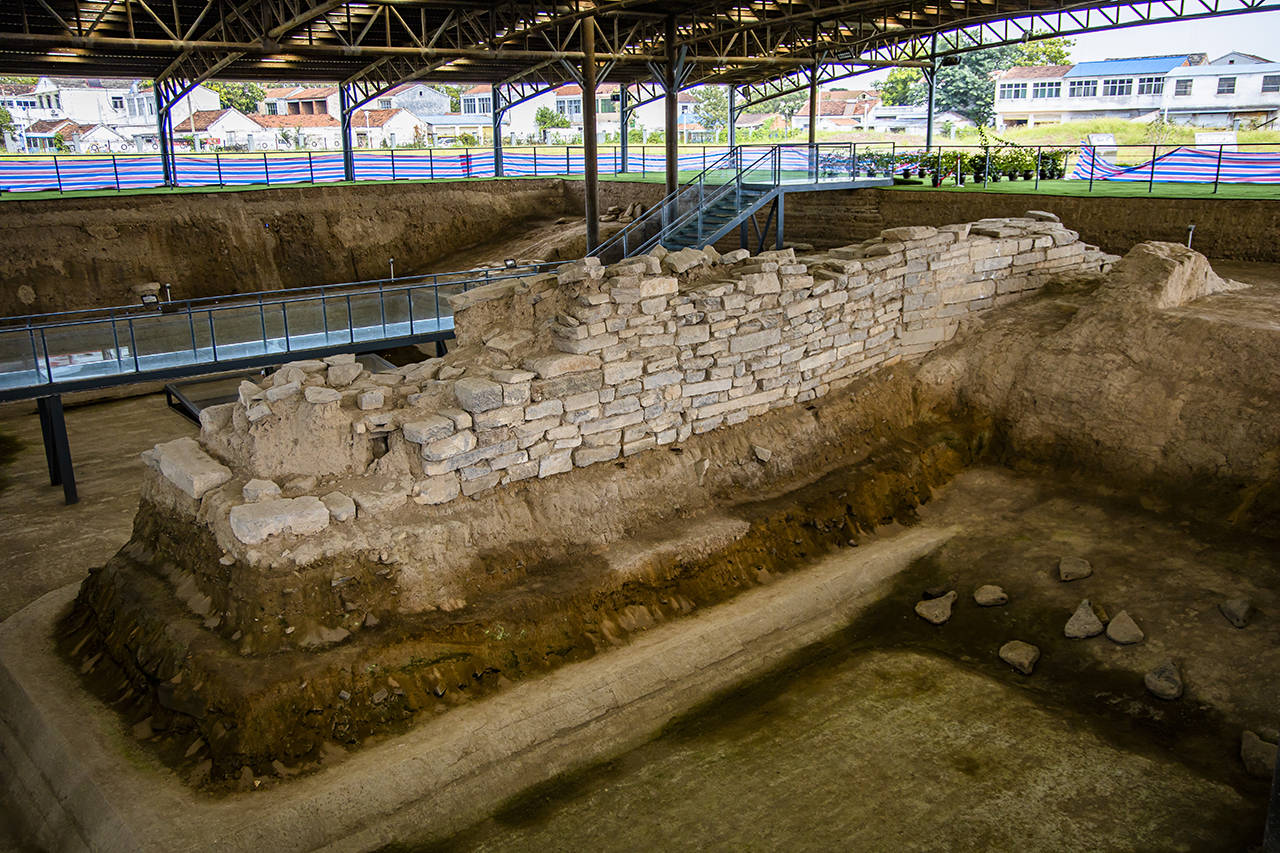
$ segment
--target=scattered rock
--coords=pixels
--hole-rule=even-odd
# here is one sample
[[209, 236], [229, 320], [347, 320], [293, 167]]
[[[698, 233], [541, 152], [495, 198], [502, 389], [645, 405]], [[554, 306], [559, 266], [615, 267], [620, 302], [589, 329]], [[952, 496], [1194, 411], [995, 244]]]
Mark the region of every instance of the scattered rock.
[[335, 491], [327, 494], [320, 499], [328, 510], [332, 521], [339, 522], [345, 522], [354, 519], [356, 515], [356, 505], [353, 499], [342, 492]]
[[304, 396], [307, 402], [316, 405], [320, 405], [339, 402], [341, 399], [341, 393], [334, 389], [321, 386], [307, 386], [304, 392]]
[[363, 371], [363, 367], [354, 362], [335, 364], [328, 368], [327, 375], [328, 384], [335, 388], [345, 387], [357, 379]]
[[354, 354], [348, 353], [346, 354], [338, 354], [326, 357], [321, 360], [328, 366], [342, 365], [348, 365], [356, 362], [356, 358]]
[[980, 606], [987, 607], [1000, 606], [1006, 604], [1009, 599], [1007, 594], [1000, 586], [988, 584], [978, 587], [973, 596], [975, 602]]
[[1109, 622], [1106, 628], [1106, 636], [1112, 641], [1123, 645], [1140, 643], [1144, 640], [1145, 636], [1142, 630], [1127, 612], [1122, 610]]
[[1237, 598], [1224, 601], [1219, 604], [1219, 609], [1223, 616], [1234, 626], [1239, 629], [1245, 628], [1253, 615], [1254, 609], [1251, 601], [1244, 598]]
[[1103, 624], [1094, 611], [1089, 600], [1085, 599], [1081, 602], [1072, 616], [1065, 625], [1064, 632], [1066, 637], [1076, 639], [1088, 638], [1096, 636], [1102, 633], [1104, 629]]
[[924, 600], [917, 602], [914, 609], [918, 616], [935, 625], [943, 624], [952, 616], [952, 606], [957, 597], [957, 593], [953, 590], [938, 598]]
[[1039, 659], [1041, 650], [1036, 646], [1017, 639], [1006, 643], [999, 650], [999, 658], [1024, 675], [1031, 675]]
[[1147, 673], [1144, 678], [1145, 687], [1156, 697], [1166, 700], [1176, 700], [1182, 696], [1184, 687], [1180, 672], [1176, 664], [1171, 660], [1166, 660]]
[[760, 463], [768, 463], [772, 456], [772, 450], [758, 445], [752, 445], [752, 450], [755, 457]]
[[357, 397], [357, 405], [360, 410], [367, 411], [381, 408], [384, 404], [385, 400], [384, 392], [380, 390], [371, 390], [360, 393]]
[[250, 479], [242, 488], [243, 499], [247, 502], [255, 502], [266, 499], [277, 498], [281, 496], [281, 487], [273, 481], [262, 479]]
[[330, 517], [329, 510], [319, 499], [311, 495], [292, 499], [284, 498], [239, 505], [231, 508], [229, 518], [232, 532], [244, 544], [258, 544], [273, 535], [288, 532], [297, 535], [306, 535], [317, 532], [328, 526]]
[[1277, 744], [1265, 742], [1256, 732], [1245, 730], [1242, 735], [1241, 741], [1240, 756], [1247, 773], [1252, 776], [1269, 779], [1273, 777], [1277, 758]]
[[927, 600], [941, 598], [951, 591], [952, 587], [952, 583], [943, 583], [930, 586], [922, 590], [922, 598]]
[[1060, 557], [1058, 568], [1060, 581], [1068, 582], [1089, 577], [1092, 573], [1092, 567], [1089, 561], [1082, 558], [1072, 556]]
[[1052, 222], [1059, 222], [1061, 221], [1059, 216], [1051, 212], [1039, 210], [1027, 210], [1024, 215], [1027, 218], [1039, 221]]

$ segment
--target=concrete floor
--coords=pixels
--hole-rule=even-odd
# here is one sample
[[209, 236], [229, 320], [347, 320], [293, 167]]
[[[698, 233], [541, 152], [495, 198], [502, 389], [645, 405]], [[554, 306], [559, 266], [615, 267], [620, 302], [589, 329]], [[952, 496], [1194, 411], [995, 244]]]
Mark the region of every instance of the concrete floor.
[[90, 568], [102, 564], [127, 541], [137, 507], [143, 465], [137, 455], [160, 441], [198, 434], [198, 426], [167, 407], [162, 393], [67, 409], [65, 416], [81, 502], [66, 507], [61, 488], [49, 486], [46, 463], [34, 403], [13, 404], [0, 413], [0, 430], [15, 436], [25, 444], [14, 463], [3, 472], [9, 483], [0, 493], [0, 546], [0, 621], [6, 618], [46, 592], [81, 579]]

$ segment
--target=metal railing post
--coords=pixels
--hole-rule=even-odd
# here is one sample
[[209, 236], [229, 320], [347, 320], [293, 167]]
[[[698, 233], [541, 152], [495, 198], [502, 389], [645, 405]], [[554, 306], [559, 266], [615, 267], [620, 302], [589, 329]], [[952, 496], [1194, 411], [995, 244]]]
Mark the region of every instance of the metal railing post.
[[307, 154], [308, 156], [308, 162], [310, 183], [315, 184], [314, 164], [312, 152], [308, 150]]
[[[43, 353], [47, 378], [49, 383], [53, 382], [51, 362], [48, 349], [47, 341], [47, 337], [44, 329], [41, 329], [40, 334], [41, 342], [41, 346]], [[134, 354], [135, 366], [136, 371], [136, 352]]]
[[113, 169], [113, 173], [117, 191], [121, 190], [116, 154], [115, 156], [114, 152], [111, 156]]
[[984, 146], [985, 152], [985, 162], [983, 180], [983, 185], [985, 189], [987, 187], [990, 175], [990, 146]]
[[1091, 192], [1093, 186], [1097, 152], [1096, 150], [1096, 146], [1090, 146], [1090, 160], [1089, 183], [1088, 191]]
[[538, 166], [537, 159], [537, 146], [534, 144], [532, 153], [533, 173], [535, 177], [539, 176]]
[[225, 187], [220, 159], [220, 153], [215, 151], [215, 161], [217, 172], [219, 187]]
[[391, 180], [394, 181], [396, 180], [395, 154], [395, 149], [394, 147], [390, 149], [391, 176]]
[[[285, 352], [291, 352], [291, 345], [289, 333], [289, 327], [287, 315], [287, 301], [283, 300], [280, 303], [282, 311], [282, 323], [285, 348]], [[326, 343], [328, 342], [326, 334]]]
[[435, 180], [434, 169], [434, 148], [428, 148], [429, 166], [429, 180]]
[[1153, 190], [1156, 162], [1158, 155], [1158, 146], [1153, 144], [1153, 149], [1149, 181], [1148, 191], [1150, 194]]
[[[134, 369], [135, 373], [140, 371], [139, 359], [137, 350], [135, 330], [132, 317], [129, 317], [127, 325], [128, 325], [130, 346], [132, 359], [134, 363]], [[42, 330], [42, 339], [45, 336]], [[47, 357], [47, 346], [46, 348], [46, 359]], [[51, 372], [49, 377], [52, 379]]]
[[194, 320], [190, 304], [188, 302], [185, 307], [188, 320], [189, 333], [191, 340], [193, 354], [193, 358], [198, 359], [198, 347], [194, 327]]
[[207, 311], [207, 323], [209, 331], [212, 357], [212, 361], [218, 361], [217, 352], [215, 328], [213, 317], [213, 308]]
[[63, 187], [57, 155], [55, 153], [52, 158], [55, 168], [55, 173], [59, 194], [63, 193]]
[[1035, 184], [1034, 189], [1038, 190], [1039, 183], [1040, 179], [1041, 167], [1042, 147], [1037, 145], [1036, 167]]
[[353, 319], [350, 294], [348, 294], [345, 298], [347, 314], [347, 326], [349, 337], [349, 342], [354, 343], [354, 323]]
[[1213, 190], [1214, 195], [1218, 192], [1223, 154], [1224, 145], [1219, 144], [1219, 148], [1217, 160]]
[[265, 183], [269, 187], [270, 185], [269, 164], [267, 154], [264, 150], [263, 154], [264, 174]]

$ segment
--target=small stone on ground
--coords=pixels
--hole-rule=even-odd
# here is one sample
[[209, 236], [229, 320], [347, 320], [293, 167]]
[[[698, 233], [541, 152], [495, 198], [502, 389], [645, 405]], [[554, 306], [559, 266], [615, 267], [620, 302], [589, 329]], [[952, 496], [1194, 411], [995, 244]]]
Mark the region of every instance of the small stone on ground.
[[1064, 628], [1064, 633], [1067, 638], [1080, 639], [1093, 637], [1102, 633], [1104, 629], [1103, 624], [1094, 611], [1089, 600], [1085, 598], [1080, 604]]
[[919, 601], [915, 606], [915, 611], [920, 617], [933, 624], [942, 624], [949, 620], [952, 614], [952, 606], [957, 597], [957, 593], [953, 590], [942, 596], [937, 598]]
[[1060, 557], [1058, 567], [1059, 577], [1061, 581], [1068, 582], [1089, 577], [1092, 573], [1092, 567], [1089, 561], [1082, 558], [1071, 556]]
[[1238, 598], [1225, 601], [1219, 604], [1219, 609], [1223, 616], [1234, 626], [1239, 629], [1246, 627], [1253, 614], [1252, 602], [1244, 598]]
[[1167, 700], [1175, 700], [1182, 696], [1184, 687], [1180, 672], [1176, 664], [1171, 660], [1166, 660], [1147, 673], [1144, 678], [1144, 682], [1148, 690], [1156, 697]]
[[999, 650], [999, 658], [1024, 675], [1031, 675], [1040, 656], [1040, 651], [1037, 646], [1018, 640], [1013, 640], [1003, 645]]
[[1142, 630], [1127, 612], [1122, 610], [1108, 623], [1106, 630], [1106, 636], [1114, 642], [1124, 645], [1142, 642], [1145, 636]]
[[1000, 586], [988, 584], [978, 587], [973, 596], [976, 603], [981, 606], [986, 607], [1000, 606], [1007, 603], [1009, 599], [1007, 594]]
[[1247, 773], [1252, 776], [1268, 779], [1272, 778], [1277, 758], [1277, 744], [1265, 742], [1256, 732], [1246, 730], [1242, 733], [1240, 756]]

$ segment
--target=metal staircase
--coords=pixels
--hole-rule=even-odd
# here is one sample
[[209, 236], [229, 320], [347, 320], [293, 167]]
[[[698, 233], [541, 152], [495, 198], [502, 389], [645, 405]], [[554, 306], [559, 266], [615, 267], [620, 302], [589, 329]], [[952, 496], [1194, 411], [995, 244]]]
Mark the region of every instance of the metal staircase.
[[703, 246], [714, 243], [742, 224], [758, 210], [776, 200], [782, 183], [782, 146], [775, 145], [763, 152], [734, 147], [677, 190], [667, 196], [590, 253], [608, 262], [649, 252], [658, 244], [669, 250]]

